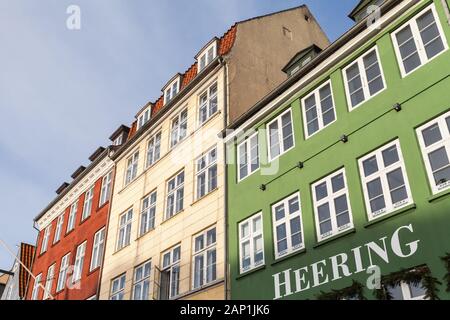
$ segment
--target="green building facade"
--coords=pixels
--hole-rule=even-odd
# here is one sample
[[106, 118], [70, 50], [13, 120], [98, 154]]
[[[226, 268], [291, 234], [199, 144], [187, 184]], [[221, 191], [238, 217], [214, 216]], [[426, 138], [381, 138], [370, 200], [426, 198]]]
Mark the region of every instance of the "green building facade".
[[449, 299], [450, 203], [450, 50], [449, 0], [384, 1], [378, 26], [362, 21], [306, 65], [230, 127], [227, 133], [227, 186], [229, 290], [232, 299]]

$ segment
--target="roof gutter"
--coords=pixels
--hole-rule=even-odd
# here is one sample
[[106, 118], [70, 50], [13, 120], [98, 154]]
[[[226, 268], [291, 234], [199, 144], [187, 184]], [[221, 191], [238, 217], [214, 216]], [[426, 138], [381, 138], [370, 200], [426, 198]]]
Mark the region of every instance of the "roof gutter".
[[[272, 108], [260, 116], [255, 119], [256, 115], [265, 107], [274, 100], [281, 97], [287, 90], [291, 88], [304, 77], [308, 75], [351, 40], [363, 31], [367, 29], [367, 21], [363, 20], [325, 49], [314, 59], [308, 64], [301, 69], [294, 75], [286, 80], [246, 112], [226, 129], [222, 131], [221, 136], [226, 138], [226, 143], [239, 133], [233, 130], [245, 125], [242, 130], [254, 124], [257, 120], [273, 110]], [[401, 0], [389, 0], [381, 8], [382, 15], [384, 14], [403, 1]], [[405, 12], [421, 0], [412, 0], [404, 7], [386, 23], [389, 23], [396, 18]], [[322, 70], [317, 72], [308, 79], [308, 83], [315, 80], [325, 72], [332, 68], [334, 64], [329, 64]], [[292, 95], [288, 95], [276, 104], [279, 105], [287, 101]], [[300, 89], [295, 88], [297, 92]]]

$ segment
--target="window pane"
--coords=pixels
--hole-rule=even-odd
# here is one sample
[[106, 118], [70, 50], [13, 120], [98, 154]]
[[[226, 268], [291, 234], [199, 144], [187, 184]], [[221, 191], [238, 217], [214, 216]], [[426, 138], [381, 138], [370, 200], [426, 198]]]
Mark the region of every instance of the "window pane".
[[298, 197], [292, 198], [294, 199], [289, 200], [289, 213], [292, 214], [293, 214], [299, 211], [299, 204]]
[[288, 113], [282, 116], [282, 126], [283, 142], [284, 150], [286, 150], [292, 147], [294, 142], [293, 141], [293, 135], [292, 130], [291, 117], [290, 113]]
[[450, 180], [450, 170], [449, 161], [445, 147], [443, 147], [429, 154], [430, 165], [431, 165], [436, 185], [439, 185], [446, 182]]
[[249, 224], [248, 222], [241, 225], [241, 237], [244, 238], [248, 236], [249, 234]]
[[324, 204], [318, 207], [318, 213], [319, 221], [323, 221], [329, 219], [330, 217], [330, 213], [329, 204], [327, 203]]
[[422, 135], [424, 140], [425, 146], [427, 147], [433, 144], [442, 140], [442, 137], [438, 123], [436, 123], [428, 128], [427, 128], [422, 131]]
[[278, 133], [278, 124], [279, 123], [275, 122], [269, 126], [270, 146], [270, 152], [272, 159], [280, 154], [280, 145]]
[[338, 176], [334, 177], [331, 180], [332, 184], [332, 188], [334, 194], [335, 193], [345, 188], [345, 186], [343, 174], [339, 174]]
[[401, 286], [398, 285], [393, 287], [389, 286], [387, 289], [387, 290], [393, 301], [394, 300], [404, 300], [403, 294], [402, 293]]
[[400, 53], [403, 60], [405, 71], [407, 73], [421, 65], [420, 58], [418, 54], [417, 49], [410, 26], [409, 25], [396, 34], [397, 41], [399, 46]]
[[421, 36], [423, 44], [424, 44], [428, 59], [430, 59], [445, 49], [441, 38], [433, 15], [431, 10], [417, 19], [417, 22]]
[[316, 187], [315, 189], [316, 193], [316, 200], [319, 201], [324, 198], [328, 196], [327, 187], [326, 182], [325, 182], [321, 184], [317, 186]]
[[302, 243], [301, 234], [301, 224], [300, 217], [296, 217], [290, 221], [291, 237], [292, 247], [294, 247], [294, 248], [298, 246]]
[[399, 158], [396, 145], [395, 145], [388, 148], [382, 152], [383, 160], [384, 162], [384, 166], [387, 167], [399, 161]]
[[216, 280], [216, 251], [215, 249], [207, 252], [207, 282], [210, 282]]
[[372, 157], [364, 161], [363, 164], [364, 172], [366, 177], [371, 175], [377, 172], [378, 170], [377, 160], [375, 156]]
[[410, 292], [412, 298], [416, 298], [425, 296], [426, 295], [426, 291], [423, 287], [421, 283], [417, 284], [410, 284], [408, 285]]
[[373, 51], [363, 58], [364, 64], [366, 71], [367, 83], [368, 81], [370, 94], [373, 95], [382, 90], [384, 86], [381, 74], [381, 70], [377, 58], [376, 51]]
[[285, 214], [284, 205], [281, 205], [275, 208], [275, 217], [276, 221], [278, 221], [284, 218], [285, 216]]
[[258, 217], [253, 220], [253, 232], [259, 232], [261, 229], [261, 224], [262, 222], [261, 217]]
[[382, 181], [378, 178], [368, 183], [367, 182], [367, 187], [369, 195], [370, 203], [371, 207], [371, 211], [374, 212], [378, 211], [386, 207], [384, 199], [381, 182]]
[[336, 213], [337, 214], [339, 214], [348, 211], [348, 206], [347, 199], [346, 195], [343, 195], [339, 197], [335, 199], [334, 198], [334, 202]]

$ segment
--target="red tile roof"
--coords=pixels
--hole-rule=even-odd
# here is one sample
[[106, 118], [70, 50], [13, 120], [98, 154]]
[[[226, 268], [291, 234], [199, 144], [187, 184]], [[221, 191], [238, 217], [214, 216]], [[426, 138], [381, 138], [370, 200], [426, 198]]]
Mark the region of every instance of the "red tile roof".
[[[20, 259], [23, 264], [30, 270], [31, 270], [32, 265], [35, 252], [35, 247], [32, 245], [21, 243], [20, 252]], [[27, 285], [30, 278], [30, 275], [21, 264], [19, 272], [19, 295], [22, 300], [25, 297]]]
[[[231, 48], [233, 47], [236, 36], [237, 26], [235, 23], [219, 40], [219, 47], [218, 51], [219, 55], [225, 55], [230, 52]], [[181, 86], [180, 90], [183, 90], [197, 75], [197, 63], [195, 63], [182, 75]], [[163, 95], [155, 101], [152, 111], [152, 118], [163, 108], [164, 102], [164, 97]], [[137, 130], [136, 121], [135, 121], [132, 126], [128, 136], [128, 140], [132, 138], [135, 134]]]

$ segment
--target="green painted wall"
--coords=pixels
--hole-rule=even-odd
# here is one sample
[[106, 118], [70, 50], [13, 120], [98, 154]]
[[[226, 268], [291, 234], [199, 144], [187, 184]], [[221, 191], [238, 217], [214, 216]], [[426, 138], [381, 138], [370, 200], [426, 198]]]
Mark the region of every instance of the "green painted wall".
[[[309, 139], [305, 141], [301, 109], [299, 100], [317, 86], [318, 82], [311, 84], [308, 89], [298, 93], [291, 101], [262, 121], [256, 128], [262, 128], [272, 119], [288, 108], [292, 108], [296, 147], [280, 157], [280, 171], [272, 176], [264, 176], [258, 171], [237, 184], [236, 165], [230, 164], [228, 172], [228, 191], [230, 287], [232, 299], [275, 299], [273, 275], [290, 268], [294, 270], [343, 252], [349, 254], [351, 249], [387, 236], [389, 240], [393, 232], [401, 226], [412, 224], [415, 233], [402, 232], [401, 236], [404, 243], [420, 239], [418, 252], [410, 258], [399, 258], [389, 251], [390, 263], [378, 262], [384, 275], [406, 268], [427, 264], [434, 276], [442, 281], [447, 271], [440, 258], [450, 251], [450, 194], [430, 202], [432, 195], [415, 131], [418, 126], [431, 120], [450, 108], [450, 49], [402, 80], [389, 32], [396, 29], [397, 24], [346, 59], [331, 72], [323, 76], [319, 83], [331, 77], [337, 121]], [[412, 194], [416, 207], [368, 226], [368, 222], [358, 167], [357, 159], [395, 139], [399, 138]], [[355, 232], [316, 247], [317, 242], [311, 191], [311, 184], [345, 166]], [[351, 112], [348, 111], [341, 68], [377, 43], [387, 85], [387, 89]], [[306, 250], [281, 261], [275, 262], [274, 254], [271, 205], [296, 192], [300, 192], [301, 206]], [[265, 267], [243, 275], [239, 275], [238, 223], [259, 211], [263, 212], [265, 259]], [[368, 275], [364, 272], [292, 295], [285, 299], [313, 299], [322, 291], [326, 292], [350, 286], [353, 278], [365, 285]], [[353, 132], [358, 128], [362, 128], [350, 135], [348, 143], [338, 143], [306, 162], [304, 169], [293, 169], [297, 164], [338, 141], [341, 136]], [[448, 42], [450, 42], [450, 29], [440, 0], [434, 0]], [[266, 136], [260, 132], [260, 154], [262, 165], [267, 162]], [[439, 295], [442, 299], [450, 299], [450, 295], [442, 284]], [[402, 103], [403, 110], [387, 112], [396, 103]], [[373, 292], [365, 289], [365, 298], [374, 299]], [[403, 17], [402, 21], [406, 21], [421, 9]], [[258, 187], [271, 181], [264, 192]], [[331, 273], [329, 262], [325, 269], [327, 273]], [[433, 1], [423, 1], [422, 8]], [[386, 112], [387, 113], [376, 121], [370, 122]], [[369, 262], [364, 254], [365, 266]], [[349, 261], [350, 270], [355, 268]], [[235, 149], [232, 153], [235, 161]], [[291, 287], [295, 288], [294, 280]]]

